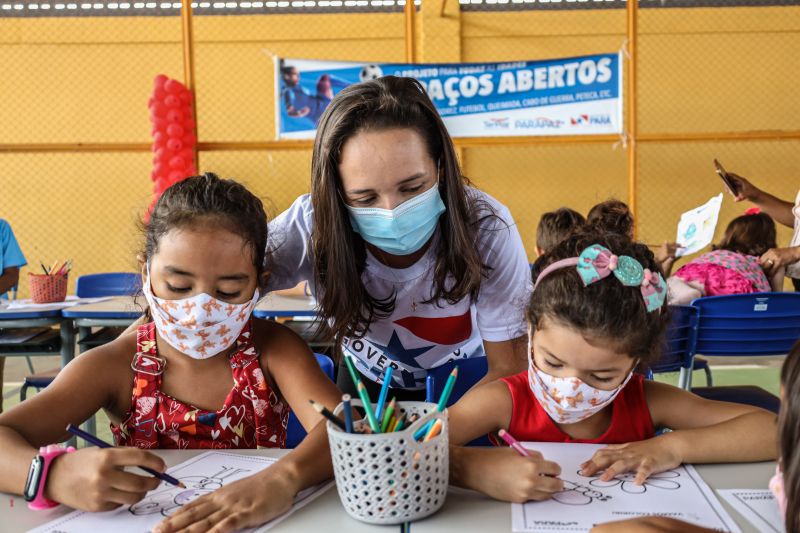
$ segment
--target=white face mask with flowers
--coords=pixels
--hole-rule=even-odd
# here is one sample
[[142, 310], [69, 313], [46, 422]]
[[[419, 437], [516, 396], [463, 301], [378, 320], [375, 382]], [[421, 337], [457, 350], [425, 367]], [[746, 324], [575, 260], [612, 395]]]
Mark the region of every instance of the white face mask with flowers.
[[604, 390], [598, 389], [586, 383], [577, 377], [558, 377], [547, 374], [538, 369], [533, 361], [530, 340], [528, 353], [529, 365], [528, 373], [529, 385], [536, 399], [551, 419], [560, 424], [570, 424], [579, 422], [588, 418], [597, 413], [612, 402], [633, 376], [633, 369], [621, 384], [612, 390]]
[[188, 298], [177, 300], [167, 300], [156, 297], [151, 290], [149, 264], [143, 289], [157, 332], [170, 345], [184, 354], [195, 359], [206, 359], [218, 354], [230, 347], [235, 342], [248, 320], [259, 298], [259, 292], [257, 288], [251, 300], [241, 304], [230, 304], [203, 293]]

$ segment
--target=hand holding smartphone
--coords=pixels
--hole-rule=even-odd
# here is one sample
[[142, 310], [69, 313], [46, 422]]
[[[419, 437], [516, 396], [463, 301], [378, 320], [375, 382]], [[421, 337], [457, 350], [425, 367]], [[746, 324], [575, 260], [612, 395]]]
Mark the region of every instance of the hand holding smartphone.
[[739, 185], [734, 178], [729, 175], [722, 166], [717, 159], [714, 159], [714, 164], [718, 175], [724, 183], [728, 191], [735, 197], [736, 197], [740, 194]]

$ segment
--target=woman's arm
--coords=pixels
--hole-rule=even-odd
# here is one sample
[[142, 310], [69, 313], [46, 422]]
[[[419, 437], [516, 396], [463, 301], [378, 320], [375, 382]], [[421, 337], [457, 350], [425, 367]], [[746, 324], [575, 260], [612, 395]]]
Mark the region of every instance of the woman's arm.
[[510, 340], [499, 342], [494, 342], [484, 341], [484, 350], [487, 358], [488, 368], [488, 372], [476, 385], [480, 385], [487, 384], [503, 377], [514, 375], [526, 369], [528, 365], [527, 356], [527, 335]]
[[772, 218], [782, 224], [789, 227], [794, 227], [795, 218], [792, 212], [793, 206], [791, 202], [780, 199], [762, 190], [750, 183], [747, 179], [737, 175], [728, 173], [739, 186], [739, 192], [734, 199], [738, 202], [746, 200], [754, 203], [764, 212]]

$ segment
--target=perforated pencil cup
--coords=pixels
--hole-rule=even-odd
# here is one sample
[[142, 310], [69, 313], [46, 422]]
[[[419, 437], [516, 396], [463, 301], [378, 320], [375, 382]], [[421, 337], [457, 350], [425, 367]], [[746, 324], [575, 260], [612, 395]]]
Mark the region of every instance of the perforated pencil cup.
[[[435, 513], [445, 502], [449, 478], [449, 458], [447, 412], [435, 412], [436, 404], [423, 402], [398, 402], [399, 416], [417, 414], [420, 418], [404, 430], [388, 433], [367, 434], [363, 433], [347, 433], [327, 421], [328, 432], [337, 489], [344, 508], [354, 519], [373, 524], [391, 525], [419, 519]], [[440, 433], [426, 442], [417, 441], [412, 437], [419, 428], [436, 419], [441, 420], [442, 428]], [[355, 428], [368, 427], [365, 420], [355, 422]], [[353, 407], [363, 407], [362, 401], [352, 400]], [[340, 403], [333, 413], [339, 416], [343, 407]]]
[[49, 275], [29, 273], [29, 289], [34, 303], [49, 303], [62, 302], [66, 299], [68, 276], [67, 274], [59, 275]]

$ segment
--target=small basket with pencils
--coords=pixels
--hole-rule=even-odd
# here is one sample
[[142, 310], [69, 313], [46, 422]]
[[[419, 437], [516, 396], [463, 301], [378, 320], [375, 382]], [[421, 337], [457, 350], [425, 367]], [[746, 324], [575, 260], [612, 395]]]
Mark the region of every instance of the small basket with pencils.
[[[391, 380], [391, 369], [387, 369], [378, 401], [374, 407], [349, 358], [344, 356], [349, 371], [359, 391], [360, 401], [345, 395], [333, 413], [323, 412], [328, 420], [328, 433], [337, 488], [343, 505], [352, 517], [367, 523], [388, 525], [409, 522], [434, 514], [445, 503], [449, 480], [449, 453], [446, 403], [457, 373], [457, 369], [451, 374], [439, 403], [386, 401]], [[353, 421], [352, 408], [361, 408], [366, 415], [364, 419]], [[320, 406], [317, 410], [328, 411]]]
[[41, 263], [40, 264], [44, 274], [29, 273], [29, 288], [33, 302], [38, 304], [62, 302], [66, 299], [67, 289], [68, 275], [71, 268], [71, 261], [66, 261], [62, 264], [56, 261], [49, 270]]

